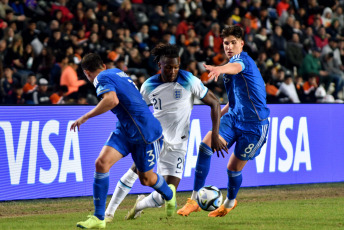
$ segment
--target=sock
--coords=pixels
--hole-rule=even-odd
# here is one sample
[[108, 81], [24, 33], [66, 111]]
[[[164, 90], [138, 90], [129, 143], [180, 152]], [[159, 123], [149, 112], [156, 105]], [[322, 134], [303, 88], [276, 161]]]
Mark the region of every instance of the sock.
[[224, 204], [223, 202], [225, 208], [232, 208], [234, 206], [235, 200], [236, 199], [229, 200], [226, 196], [225, 202], [224, 200]]
[[192, 200], [196, 200], [197, 198], [197, 191], [193, 191], [191, 197]]
[[157, 192], [161, 194], [164, 200], [171, 200], [173, 196], [173, 193], [169, 186], [167, 184], [165, 180], [161, 175], [157, 174], [157, 180], [156, 184], [152, 186]]
[[113, 216], [115, 212], [119, 205], [130, 191], [133, 185], [137, 179], [138, 175], [130, 169], [121, 177], [121, 178], [118, 182], [115, 189], [109, 204], [107, 208], [105, 213], [108, 215], [112, 215]]
[[[227, 169], [228, 178], [227, 195], [228, 200], [232, 203], [234, 201], [241, 186], [242, 180], [242, 171], [231, 171]], [[230, 208], [231, 207], [226, 207], [226, 205], [225, 206], [226, 208]], [[228, 205], [230, 205], [230, 203], [226, 204]], [[233, 204], [234, 206], [234, 203]]]
[[164, 201], [161, 194], [160, 194], [156, 191], [155, 191], [150, 194], [150, 195], [146, 197], [138, 203], [136, 207], [136, 211], [140, 211], [147, 208], [162, 207], [160, 206], [164, 204]]
[[197, 191], [204, 186], [206, 178], [208, 174], [210, 166], [211, 161], [211, 157], [213, 153], [212, 149], [204, 143], [202, 141], [199, 148], [199, 152], [196, 165], [195, 174], [194, 186], [193, 191]]
[[95, 172], [94, 174], [93, 193], [93, 198], [95, 209], [94, 215], [100, 220], [104, 220], [106, 201], [108, 191], [109, 183], [109, 172], [105, 173], [101, 173]]

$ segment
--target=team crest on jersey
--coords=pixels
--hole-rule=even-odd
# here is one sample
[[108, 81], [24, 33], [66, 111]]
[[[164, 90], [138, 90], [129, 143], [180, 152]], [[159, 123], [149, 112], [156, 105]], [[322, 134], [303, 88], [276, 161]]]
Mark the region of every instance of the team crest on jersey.
[[178, 100], [182, 97], [182, 92], [179, 88], [179, 90], [174, 90], [174, 97], [177, 101]]

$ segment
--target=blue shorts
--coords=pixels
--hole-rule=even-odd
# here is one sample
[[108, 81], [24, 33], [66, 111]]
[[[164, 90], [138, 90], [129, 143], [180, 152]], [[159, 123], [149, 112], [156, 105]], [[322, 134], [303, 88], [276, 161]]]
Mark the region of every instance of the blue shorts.
[[141, 172], [146, 172], [154, 168], [162, 146], [163, 142], [163, 137], [150, 144], [142, 143], [133, 143], [128, 141], [125, 134], [121, 132], [121, 129], [117, 129], [111, 133], [110, 136], [104, 145], [110, 146], [114, 148], [121, 154], [125, 157], [130, 153], [132, 154], [132, 158], [136, 165], [137, 169]]
[[228, 150], [236, 141], [236, 144], [234, 152], [235, 156], [241, 160], [247, 161], [248, 160], [252, 160], [260, 154], [261, 148], [264, 144], [266, 142], [266, 138], [269, 126], [269, 122], [268, 119], [260, 122], [242, 122], [237, 120], [234, 114], [226, 113], [221, 119], [219, 131], [219, 135], [223, 137], [228, 144]]

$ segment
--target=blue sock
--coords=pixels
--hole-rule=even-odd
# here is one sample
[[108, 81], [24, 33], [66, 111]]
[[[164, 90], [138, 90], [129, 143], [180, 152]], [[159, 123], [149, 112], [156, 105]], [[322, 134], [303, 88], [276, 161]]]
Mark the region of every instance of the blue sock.
[[95, 209], [94, 215], [100, 220], [104, 220], [105, 213], [106, 201], [108, 191], [109, 183], [109, 172], [105, 173], [101, 173], [95, 172], [94, 174], [93, 193], [93, 198]]
[[206, 178], [208, 174], [210, 166], [211, 161], [211, 157], [213, 153], [212, 149], [204, 143], [202, 141], [199, 148], [199, 152], [196, 165], [195, 174], [194, 186], [193, 191], [197, 191], [204, 186]]
[[162, 197], [166, 200], [171, 200], [173, 196], [173, 193], [171, 189], [168, 185], [165, 180], [161, 175], [157, 174], [157, 180], [156, 184], [152, 186], [158, 193], [162, 195]]
[[227, 197], [230, 201], [231, 200], [235, 199], [239, 190], [241, 186], [242, 180], [242, 171], [231, 171], [227, 169], [228, 179], [227, 193]]

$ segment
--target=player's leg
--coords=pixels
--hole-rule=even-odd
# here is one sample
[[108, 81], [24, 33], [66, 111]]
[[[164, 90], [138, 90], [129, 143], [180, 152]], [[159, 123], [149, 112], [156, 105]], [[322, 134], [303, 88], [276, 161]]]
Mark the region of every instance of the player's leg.
[[[187, 148], [187, 140], [186, 142], [176, 145], [170, 145], [164, 142], [158, 161], [157, 166], [157, 170], [158, 174], [162, 175], [168, 184], [173, 184], [177, 190], [177, 188], [183, 175], [185, 157]], [[135, 212], [138, 212], [144, 209], [149, 208], [161, 207], [164, 203], [164, 198], [157, 192], [155, 191], [137, 203]]]
[[[197, 195], [198, 190], [203, 187], [210, 168], [211, 159], [213, 152], [211, 148], [211, 137], [212, 133], [210, 130], [204, 138], [200, 146], [196, 164], [194, 184], [193, 191], [191, 196], [183, 207], [177, 211], [178, 215], [187, 216], [192, 212], [201, 211], [196, 201]], [[226, 114], [221, 119], [219, 134], [219, 137], [222, 142], [227, 144], [228, 148], [233, 144], [235, 135], [232, 131], [232, 120], [230, 116]]]
[[134, 162], [133, 164], [129, 170], [124, 174], [118, 182], [115, 189], [111, 199], [106, 210], [105, 215], [105, 220], [106, 222], [110, 222], [113, 220], [114, 214], [116, 210], [120, 204], [124, 199], [131, 189], [136, 180], [137, 180], [138, 176], [136, 172], [136, 167]]
[[159, 140], [149, 145], [138, 145], [134, 154], [132, 153], [133, 159], [136, 165], [139, 178], [142, 185], [149, 186], [153, 188], [160, 194], [161, 194], [165, 201], [166, 212], [168, 216], [172, 215], [174, 211], [172, 210], [175, 206], [175, 199], [176, 201], [175, 193], [175, 189], [174, 185], [168, 185], [164, 178], [159, 174], [152, 171], [156, 163], [157, 156], [160, 154], [160, 150], [162, 142], [162, 140]]
[[231, 156], [227, 166], [228, 183], [227, 190], [227, 195], [223, 205], [222, 205], [217, 209], [207, 215], [213, 217], [220, 216], [225, 216], [229, 212], [236, 207], [237, 203], [236, 198], [238, 192], [241, 186], [242, 180], [242, 170], [248, 161], [253, 159], [260, 154], [261, 148], [265, 142], [267, 134], [268, 128], [268, 121], [265, 121], [258, 125], [254, 124], [246, 126], [244, 131], [240, 133], [237, 141], [234, 153]]
[[235, 199], [239, 190], [241, 186], [242, 180], [242, 170], [246, 164], [248, 160], [241, 160], [236, 157], [235, 154], [232, 154], [229, 160], [227, 167], [228, 182], [227, 189], [227, 195], [225, 200], [223, 204], [217, 209], [213, 211], [208, 214], [209, 217], [220, 217], [224, 216], [232, 210], [237, 206], [237, 200]]
[[124, 156], [117, 151], [117, 150], [112, 147], [108, 146], [104, 146], [100, 154], [97, 159], [95, 164], [96, 170], [94, 174], [93, 191], [93, 198], [95, 209], [94, 216], [91, 216], [88, 220], [77, 223], [77, 226], [83, 228], [105, 228], [106, 224], [104, 219], [106, 202], [109, 184], [109, 171], [113, 164], [114, 164]]

